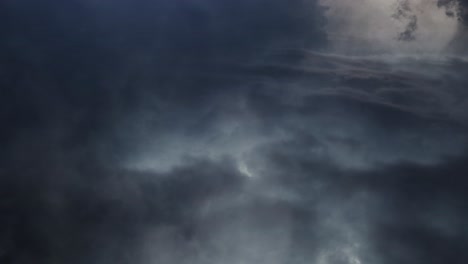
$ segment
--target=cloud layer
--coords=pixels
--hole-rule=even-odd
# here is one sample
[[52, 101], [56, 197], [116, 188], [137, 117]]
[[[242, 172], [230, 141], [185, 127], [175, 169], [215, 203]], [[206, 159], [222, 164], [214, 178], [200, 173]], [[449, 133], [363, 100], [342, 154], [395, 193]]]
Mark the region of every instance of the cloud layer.
[[[0, 115], [2, 126], [0, 133], [0, 262], [16, 264], [43, 263], [127, 263], [208, 264], [213, 263], [306, 264], [464, 263], [468, 256], [463, 247], [468, 241], [466, 208], [468, 111], [466, 88], [468, 63], [462, 54], [463, 34], [463, 2], [441, 1], [393, 1], [395, 5], [361, 0], [351, 5], [345, 1], [215, 0], [183, 1], [44, 1], [40, 3], [25, 1], [3, 1], [0, 5]], [[433, 43], [425, 44], [432, 27], [450, 30], [439, 34]], [[379, 27], [391, 20], [377, 40], [368, 38]]]

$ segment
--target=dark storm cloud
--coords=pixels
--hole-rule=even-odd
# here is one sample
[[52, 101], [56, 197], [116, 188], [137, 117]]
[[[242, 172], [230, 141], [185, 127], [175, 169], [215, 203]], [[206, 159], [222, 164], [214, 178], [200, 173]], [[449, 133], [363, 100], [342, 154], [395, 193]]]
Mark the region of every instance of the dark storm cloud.
[[[218, 193], [227, 193], [238, 188], [242, 182], [236, 171], [231, 169], [228, 162], [216, 164], [195, 161], [163, 177], [149, 173], [137, 173], [118, 170], [112, 171], [93, 168], [79, 168], [68, 166], [61, 168], [42, 168], [29, 173], [25, 168], [14, 171], [6, 171], [2, 181], [2, 193], [3, 197], [2, 214], [7, 217], [2, 218], [2, 260], [6, 263], [49, 263], [53, 262], [64, 263], [110, 263], [114, 262], [133, 263], [138, 262], [138, 255], [134, 255], [140, 242], [142, 233], [149, 227], [172, 226], [176, 227], [177, 234], [189, 239], [194, 230], [194, 211], [203, 202]], [[28, 176], [27, 181], [19, 181]]]
[[[308, 141], [302, 141], [292, 145], [283, 145], [273, 151], [274, 155], [273, 164], [282, 164], [274, 167], [276, 178], [284, 188], [301, 193], [301, 196], [314, 211], [324, 223], [315, 225], [321, 227], [320, 231], [315, 228], [314, 234], [323, 232], [327, 239], [322, 240], [315, 248], [320, 256], [320, 251], [331, 252], [328, 260], [344, 258], [343, 263], [355, 263], [346, 256], [346, 252], [337, 252], [336, 247], [342, 243], [343, 248], [350, 247], [353, 254], [363, 263], [443, 263], [448, 260], [454, 263], [464, 263], [467, 255], [464, 249], [468, 234], [463, 226], [467, 219], [465, 207], [467, 181], [466, 176], [466, 157], [445, 161], [439, 164], [430, 166], [404, 162], [379, 168], [368, 172], [343, 170], [334, 163], [329, 163], [328, 159], [312, 160], [305, 155], [291, 155], [284, 149], [307, 149]], [[316, 204], [326, 204], [324, 210]], [[329, 216], [335, 214], [340, 215], [337, 219]], [[355, 232], [364, 237], [353, 236]], [[334, 236], [338, 242], [333, 242]]]
[[[389, 56], [357, 57], [325, 54], [327, 33], [322, 31], [325, 20], [323, 10], [315, 1], [230, 1], [49, 1], [38, 3], [27, 1], [3, 1], [0, 10], [1, 50], [0, 149], [0, 261], [7, 263], [169, 263], [212, 264], [257, 263], [261, 264], [348, 263], [461, 263], [467, 257], [462, 248], [468, 237], [463, 226], [468, 216], [464, 211], [467, 131], [467, 62], [462, 58], [393, 57]], [[410, 19], [408, 36], [413, 36], [410, 10], [402, 10], [401, 19]]]
[[[257, 163], [248, 164], [254, 177], [260, 177], [256, 185], [248, 185], [242, 192], [247, 198], [219, 197], [213, 200], [197, 222], [192, 241], [173, 239], [174, 230], [162, 235], [158, 232], [150, 240], [150, 258], [166, 262], [190, 263], [198, 261], [231, 263], [240, 259], [250, 263], [306, 263], [311, 261], [337, 263], [443, 263], [446, 258], [455, 263], [462, 263], [466, 257], [462, 247], [466, 241], [466, 234], [461, 223], [467, 221], [463, 206], [466, 169], [463, 165], [466, 136], [464, 103], [455, 104], [456, 98], [463, 99], [464, 69], [465, 61], [438, 61], [411, 59], [395, 63], [384, 58], [365, 59], [313, 54], [302, 54], [302, 63], [290, 65], [288, 59], [298, 54], [287, 54], [235, 71], [250, 80], [258, 80], [240, 92], [247, 99], [246, 106], [259, 123], [260, 129], [281, 130], [281, 136], [255, 150], [261, 158]], [[381, 89], [396, 92], [395, 96], [381, 96]], [[182, 249], [189, 257], [168, 253]], [[164, 241], [171, 241], [170, 251], [160, 245]], [[428, 100], [433, 104], [431, 108], [418, 100]], [[276, 220], [259, 226], [271, 217]], [[439, 76], [444, 76], [443, 82], [438, 83]], [[275, 252], [273, 259], [267, 252]]]
[[398, 36], [398, 40], [405, 41], [410, 41], [415, 39], [415, 31], [417, 30], [418, 26], [418, 20], [417, 16], [413, 13], [412, 12], [409, 1], [405, 0], [407, 1], [399, 1], [396, 9], [394, 14], [392, 16], [393, 18], [401, 21], [402, 20], [404, 21], [406, 25], [404, 31], [399, 34]]
[[[207, 162], [191, 165], [184, 163], [181, 169], [162, 176], [150, 174], [146, 178], [165, 178], [146, 183], [143, 176], [122, 172], [123, 160], [130, 146], [138, 145], [132, 134], [144, 129], [156, 136], [163, 125], [167, 130], [178, 129], [177, 121], [183, 124], [200, 117], [203, 106], [211, 104], [213, 95], [232, 86], [231, 81], [209, 75], [216, 71], [222, 76], [226, 74], [219, 66], [248, 63], [270, 49], [321, 47], [324, 42], [324, 34], [320, 29], [323, 22], [320, 9], [315, 2], [287, 1], [101, 1], [4, 1], [0, 4], [1, 34], [1, 97], [0, 108], [2, 129], [0, 133], [2, 192], [2, 229], [0, 257], [4, 263], [111, 263], [138, 263], [138, 255], [132, 255], [145, 228], [162, 225], [177, 226], [176, 236], [190, 237], [192, 226], [190, 208], [197, 208], [197, 200], [210, 196], [211, 191], [221, 192], [238, 181], [237, 169], [223, 163], [218, 165]], [[141, 129], [137, 117], [141, 114], [152, 117]], [[203, 121], [194, 130], [204, 131]], [[233, 180], [224, 183], [224, 173]]]
[[464, 0], [438, 0], [437, 3], [439, 7], [446, 9], [446, 15], [450, 17], [454, 17], [458, 19], [460, 23], [457, 34], [454, 37], [451, 44], [452, 48], [458, 53], [466, 55], [467, 50], [466, 47], [467, 38], [468, 34], [466, 29], [468, 24], [468, 1]]
[[[262, 98], [262, 108], [257, 108], [262, 115], [272, 115], [272, 123], [287, 123], [288, 131], [295, 134], [289, 139], [269, 145], [263, 150], [269, 158], [265, 167], [270, 168], [264, 177], [300, 197], [310, 209], [309, 213], [319, 218], [311, 238], [327, 237], [314, 247], [315, 251], [311, 259], [334, 263], [444, 263], [447, 259], [455, 263], [463, 263], [467, 257], [463, 247], [467, 239], [463, 224], [467, 219], [464, 203], [468, 182], [466, 176], [466, 154], [444, 153], [442, 149], [451, 145], [451, 138], [456, 145], [465, 141], [466, 127], [446, 116], [416, 114], [420, 111], [401, 108], [402, 101], [384, 97], [373, 97], [379, 89], [395, 89], [400, 91], [405, 99], [424, 97], [421, 92], [411, 93], [412, 87], [418, 87], [430, 93], [431, 89], [455, 92], [457, 81], [450, 82], [449, 86], [437, 86], [433, 81], [424, 86], [419, 83], [426, 78], [414, 72], [418, 67], [410, 66], [413, 62], [400, 62], [396, 65], [373, 61], [363, 61], [359, 58], [349, 59], [337, 58], [327, 60], [327, 65], [340, 75], [324, 92], [315, 91], [294, 101], [272, 95]], [[306, 90], [319, 88], [310, 88], [318, 71], [325, 81], [333, 79], [325, 76], [328, 72], [317, 58], [308, 63], [294, 79], [299, 82], [307, 80]], [[451, 68], [461, 69], [460, 61], [439, 63], [417, 61], [425, 65], [424, 70], [435, 75], [439, 70], [457, 72], [455, 80], [465, 75]], [[422, 157], [430, 152], [440, 158], [426, 160]], [[281, 109], [274, 113], [267, 109], [268, 103], [274, 109]], [[378, 166], [360, 166], [375, 162]], [[434, 101], [431, 107], [441, 110], [437, 105]], [[414, 102], [408, 105], [417, 108], [418, 103]], [[398, 72], [395, 66], [406, 71]], [[315, 63], [323, 67], [314, 68]], [[462, 90], [464, 81], [459, 83]]]
[[104, 129], [141, 102], [142, 98], [149, 94], [168, 100], [177, 95], [177, 100], [200, 102], [213, 86], [220, 86], [216, 79], [197, 76], [199, 72], [210, 72], [218, 67], [216, 63], [246, 63], [271, 48], [300, 48], [321, 46], [325, 35], [320, 31], [321, 17], [319, 8], [314, 2], [291, 1], [286, 4], [282, 1], [187, 1], [170, 3], [166, 1], [119, 1], [114, 3], [79, 1], [64, 2], [56, 1], [33, 3], [26, 1], [7, 1], [2, 3], [2, 62], [2, 87], [15, 87], [3, 90], [2, 103], [6, 130], [2, 138], [13, 137], [22, 128], [29, 131], [28, 126], [61, 126], [74, 131], [77, 137], [95, 138]]
[[455, 8], [456, 14], [454, 13], [453, 9], [449, 9], [447, 12], [448, 17], [449, 16], [456, 16], [464, 22], [466, 23], [467, 21], [468, 9], [468, 1], [464, 0], [438, 0], [437, 3], [439, 7]]
[[385, 210], [378, 218], [378, 223], [375, 228], [376, 246], [383, 252], [384, 263], [402, 262], [407, 263], [441, 263], [448, 261], [455, 263], [462, 263], [467, 256], [466, 252], [463, 247], [467, 240], [467, 235], [462, 225], [468, 219], [463, 201], [467, 199], [465, 188], [468, 183], [466, 177], [466, 157], [447, 162], [440, 166], [421, 167], [408, 164], [389, 169], [384, 172], [369, 177], [382, 177], [386, 178], [370, 188], [384, 196]]

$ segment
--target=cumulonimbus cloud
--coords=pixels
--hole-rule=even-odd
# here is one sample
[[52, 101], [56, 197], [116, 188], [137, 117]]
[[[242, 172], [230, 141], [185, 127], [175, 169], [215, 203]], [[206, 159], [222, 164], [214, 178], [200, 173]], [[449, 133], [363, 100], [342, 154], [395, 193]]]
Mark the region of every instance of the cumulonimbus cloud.
[[[206, 1], [60, 1], [41, 1], [3, 1], [0, 5], [0, 123], [0, 262], [16, 264], [45, 263], [180, 263], [201, 264], [220, 263], [299, 264], [310, 263], [465, 263], [467, 236], [464, 225], [468, 217], [464, 209], [466, 179], [467, 115], [466, 89], [468, 64], [464, 57], [441, 49], [458, 31], [461, 23], [434, 2], [408, 1], [411, 7], [399, 18], [391, 18], [398, 8], [387, 1], [282, 1], [278, 0]], [[389, 21], [378, 41], [370, 39], [374, 20], [379, 27]], [[400, 42], [397, 37], [408, 28], [410, 38]], [[430, 32], [436, 32], [433, 43], [423, 43]], [[417, 16], [418, 28], [408, 26], [413, 16]], [[417, 6], [428, 8], [423, 16]], [[391, 47], [380, 48], [388, 39]], [[341, 38], [348, 31], [349, 39]]]

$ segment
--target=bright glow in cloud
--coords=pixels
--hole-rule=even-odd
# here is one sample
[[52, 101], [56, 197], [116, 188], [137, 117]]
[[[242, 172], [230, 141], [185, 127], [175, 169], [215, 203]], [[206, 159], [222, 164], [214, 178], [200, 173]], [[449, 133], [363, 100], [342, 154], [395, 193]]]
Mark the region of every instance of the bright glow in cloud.
[[239, 161], [238, 167], [240, 172], [245, 175], [249, 177], [254, 177], [254, 175], [247, 166], [243, 160]]
[[[329, 7], [327, 19], [328, 23], [328, 33], [333, 45], [332, 49], [339, 53], [358, 53], [381, 52], [415, 54], [413, 53], [428, 54], [445, 52], [458, 29], [458, 21], [454, 18], [447, 16], [445, 8], [437, 8], [437, 0], [357, 0], [353, 1], [339, 0], [321, 0], [322, 4]], [[409, 39], [414, 38], [410, 41], [403, 41], [398, 37], [408, 29], [411, 35]]]

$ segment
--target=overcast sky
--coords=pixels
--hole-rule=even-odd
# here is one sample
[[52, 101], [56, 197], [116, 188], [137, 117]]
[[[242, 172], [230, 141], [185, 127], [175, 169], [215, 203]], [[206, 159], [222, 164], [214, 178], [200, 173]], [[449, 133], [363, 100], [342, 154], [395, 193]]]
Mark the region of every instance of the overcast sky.
[[468, 147], [468, 1], [458, 0], [30, 0], [2, 0], [0, 10], [0, 263], [11, 264], [445, 264], [465, 264], [468, 258]]

